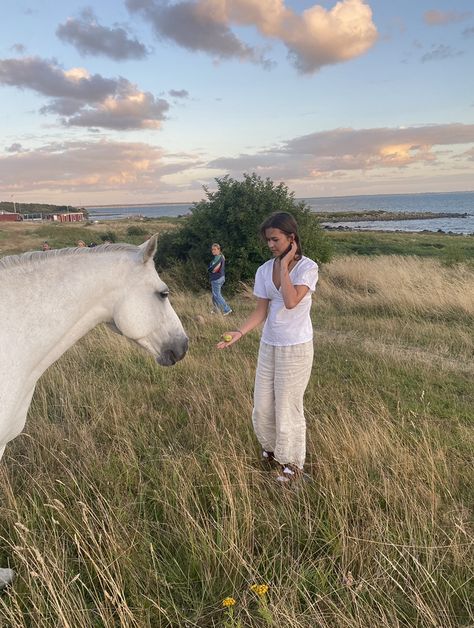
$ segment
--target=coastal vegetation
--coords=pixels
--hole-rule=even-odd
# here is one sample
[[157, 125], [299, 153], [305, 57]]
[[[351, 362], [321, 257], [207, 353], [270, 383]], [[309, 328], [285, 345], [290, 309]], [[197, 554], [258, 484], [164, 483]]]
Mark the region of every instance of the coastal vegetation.
[[[0, 256], [10, 255], [33, 250], [40, 250], [43, 242], [48, 241], [52, 248], [74, 247], [79, 239], [87, 243], [101, 244], [104, 238], [112, 232], [116, 236], [116, 241], [140, 244], [148, 237], [155, 233], [160, 233], [176, 228], [178, 219], [159, 218], [147, 221], [131, 220], [105, 221], [97, 222], [63, 223], [47, 221], [43, 222], [39, 221], [2, 223], [0, 227]], [[130, 227], [136, 227], [139, 231], [138, 236], [135, 228], [129, 233]]]
[[447, 264], [466, 263], [474, 264], [474, 235], [451, 235], [440, 233], [429, 233], [365, 231], [332, 231], [328, 232], [335, 256], [355, 254], [360, 255], [391, 255], [428, 257], [437, 259]]
[[[0, 624], [14, 628], [33, 626], [215, 627], [230, 626], [307, 628], [420, 626], [467, 627], [474, 623], [472, 484], [468, 470], [473, 466], [473, 364], [474, 272], [465, 262], [449, 266], [435, 257], [337, 254], [322, 270], [313, 308], [316, 358], [306, 400], [308, 428], [308, 472], [313, 479], [296, 492], [282, 490], [262, 466], [250, 422], [258, 333], [252, 333], [230, 350], [219, 352], [214, 347], [230, 320], [211, 315], [208, 292], [177, 291], [170, 274], [171, 300], [190, 337], [190, 354], [169, 370], [155, 366], [152, 359], [103, 327], [92, 331], [44, 374], [35, 392], [25, 433], [8, 445], [0, 470], [0, 564], [15, 567], [18, 579], [0, 598]], [[249, 287], [232, 298], [234, 328], [252, 309]]]
[[[94, 222], [66, 224], [36, 222], [2, 223], [0, 230], [0, 256], [15, 254], [30, 250], [39, 250], [43, 241], [47, 240], [53, 248], [74, 246], [78, 240], [82, 240], [88, 244], [92, 242], [100, 244], [107, 233], [115, 233], [116, 241], [140, 244], [146, 238], [155, 233], [161, 234], [175, 230], [183, 224], [184, 218], [161, 217], [163, 218], [106, 220]], [[328, 231], [324, 233], [334, 257], [353, 254], [360, 255], [415, 255], [423, 257], [434, 257], [446, 263], [469, 262], [474, 260], [474, 236], [454, 235], [435, 233], [411, 233], [372, 231]], [[202, 264], [207, 260], [209, 252], [205, 249]], [[228, 238], [224, 237], [221, 241], [226, 249]], [[227, 255], [231, 262], [232, 257]]]
[[297, 219], [299, 232], [305, 248], [305, 254], [320, 263], [328, 261], [331, 255], [330, 242], [307, 204], [295, 200], [294, 195], [283, 183], [276, 184], [270, 179], [263, 179], [255, 174], [244, 174], [240, 181], [228, 176], [216, 179], [216, 192], [204, 189], [207, 198], [194, 205], [189, 216], [183, 218], [176, 228], [167, 232], [159, 239], [156, 257], [159, 270], [173, 269], [181, 284], [187, 287], [207, 287], [208, 278], [201, 270], [202, 260], [209, 258], [211, 242], [221, 243], [226, 259], [233, 260], [226, 268], [226, 285], [233, 290], [241, 283], [253, 280], [257, 267], [267, 259], [266, 245], [259, 233], [259, 228], [264, 219], [273, 212], [289, 212]]

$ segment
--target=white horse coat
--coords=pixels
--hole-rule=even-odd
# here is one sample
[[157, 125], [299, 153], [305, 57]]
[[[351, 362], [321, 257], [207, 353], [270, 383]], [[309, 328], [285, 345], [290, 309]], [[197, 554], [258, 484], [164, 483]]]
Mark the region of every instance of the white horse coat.
[[[168, 366], [183, 358], [187, 350], [188, 340], [180, 321], [168, 300], [168, 289], [156, 272], [153, 259], [156, 249], [156, 235], [140, 246], [114, 244], [91, 248], [65, 249], [54, 251], [29, 253], [0, 259], [0, 459], [6, 444], [23, 430], [28, 410], [37, 380], [64, 352], [96, 325], [103, 322], [111, 323], [115, 330], [131, 339], [151, 353], [159, 364]], [[0, 569], [0, 587], [11, 580], [13, 573], [8, 569]]]

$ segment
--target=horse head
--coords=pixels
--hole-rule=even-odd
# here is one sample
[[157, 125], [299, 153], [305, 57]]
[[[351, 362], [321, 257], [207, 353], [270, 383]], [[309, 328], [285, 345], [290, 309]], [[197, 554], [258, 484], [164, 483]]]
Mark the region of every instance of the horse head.
[[151, 353], [160, 365], [169, 366], [174, 364], [185, 356], [188, 348], [188, 340], [181, 323], [169, 300], [169, 291], [167, 286], [160, 278], [155, 268], [154, 257], [156, 251], [157, 239], [156, 235], [138, 247], [136, 266], [132, 273], [124, 279], [124, 284], [114, 308], [112, 328], [133, 341]]

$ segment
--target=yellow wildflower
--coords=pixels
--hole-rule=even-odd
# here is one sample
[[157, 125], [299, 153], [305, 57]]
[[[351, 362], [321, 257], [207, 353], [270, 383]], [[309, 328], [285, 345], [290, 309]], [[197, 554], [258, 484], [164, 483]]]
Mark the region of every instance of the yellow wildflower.
[[259, 585], [255, 584], [250, 587], [251, 591], [255, 593], [261, 598], [265, 596], [268, 591], [269, 587], [269, 586], [265, 584], [261, 584]]
[[222, 602], [222, 606], [225, 607], [231, 607], [235, 605], [236, 603], [235, 599], [231, 597], [226, 597]]

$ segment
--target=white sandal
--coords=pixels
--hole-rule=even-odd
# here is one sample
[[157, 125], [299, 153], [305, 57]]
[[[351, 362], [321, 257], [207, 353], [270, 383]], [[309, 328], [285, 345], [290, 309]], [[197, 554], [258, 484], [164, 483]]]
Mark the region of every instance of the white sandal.
[[302, 470], [297, 467], [293, 465], [288, 464], [281, 467], [280, 473], [276, 476], [276, 481], [285, 484], [292, 484], [297, 480], [301, 479], [303, 474]]

